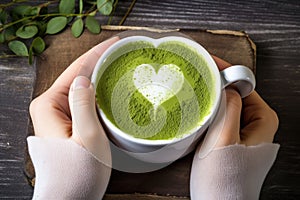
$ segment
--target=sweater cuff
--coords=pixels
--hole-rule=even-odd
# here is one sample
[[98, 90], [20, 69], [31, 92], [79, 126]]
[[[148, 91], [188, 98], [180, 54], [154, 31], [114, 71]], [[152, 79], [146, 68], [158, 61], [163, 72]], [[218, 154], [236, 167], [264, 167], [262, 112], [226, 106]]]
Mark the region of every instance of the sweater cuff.
[[259, 199], [259, 196], [262, 185], [267, 174], [274, 162], [276, 158], [279, 147], [279, 144], [268, 143], [264, 143], [256, 146], [248, 146], [237, 144], [215, 149], [211, 152], [206, 157], [202, 158], [199, 157], [199, 152], [200, 148], [198, 148], [195, 154], [192, 166], [190, 184], [191, 199], [250, 199]]
[[98, 160], [85, 149], [70, 139], [50, 138], [42, 138], [34, 136], [31, 136], [27, 138], [29, 152], [36, 172], [36, 178], [33, 199], [101, 199], [104, 194], [110, 178], [111, 168], [98, 161]]

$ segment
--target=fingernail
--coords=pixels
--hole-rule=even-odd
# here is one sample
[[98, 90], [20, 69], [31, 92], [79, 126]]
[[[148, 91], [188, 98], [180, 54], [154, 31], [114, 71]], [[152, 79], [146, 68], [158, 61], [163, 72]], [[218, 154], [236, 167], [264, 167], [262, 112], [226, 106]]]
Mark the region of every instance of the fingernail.
[[74, 89], [86, 88], [90, 88], [89, 87], [91, 83], [89, 79], [87, 77], [83, 76], [79, 76], [75, 78], [74, 83]]

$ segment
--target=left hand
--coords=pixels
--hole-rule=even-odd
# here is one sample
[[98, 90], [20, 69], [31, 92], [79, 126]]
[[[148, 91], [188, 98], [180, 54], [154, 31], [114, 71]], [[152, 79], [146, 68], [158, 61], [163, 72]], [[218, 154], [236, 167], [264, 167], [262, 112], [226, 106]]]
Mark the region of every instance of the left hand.
[[76, 60], [62, 73], [48, 90], [31, 102], [30, 107], [30, 113], [34, 128], [35, 135], [39, 137], [49, 138], [50, 137], [62, 138], [74, 140], [78, 144], [87, 148], [93, 153], [102, 151], [104, 147], [98, 147], [102, 145], [92, 144], [96, 141], [107, 140], [105, 134], [96, 114], [94, 89], [89, 79], [99, 58], [108, 47], [120, 39], [118, 37], [114, 37], [97, 45]]

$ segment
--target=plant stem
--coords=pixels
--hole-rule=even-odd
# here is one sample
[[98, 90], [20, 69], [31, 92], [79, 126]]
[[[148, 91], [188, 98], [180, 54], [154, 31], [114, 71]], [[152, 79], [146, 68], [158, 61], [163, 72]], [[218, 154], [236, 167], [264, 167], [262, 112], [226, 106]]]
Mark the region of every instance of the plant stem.
[[120, 22], [119, 25], [123, 25], [123, 24], [128, 16], [132, 10], [136, 2], [136, 0], [132, 0], [131, 4], [126, 13]]
[[116, 0], [113, 6], [113, 10], [111, 14], [110, 15], [109, 19], [107, 23], [107, 25], [110, 25], [115, 12], [117, 4], [118, 4], [118, 0]]
[[58, 16], [73, 17], [82, 17], [87, 16], [91, 13], [77, 14], [65, 14], [57, 13], [53, 13], [51, 14], [37, 15], [33, 16], [25, 17], [21, 19], [5, 24], [1, 26], [0, 27], [0, 32], [9, 27], [19, 23], [27, 20], [32, 19], [39, 17], [45, 17], [45, 18]]

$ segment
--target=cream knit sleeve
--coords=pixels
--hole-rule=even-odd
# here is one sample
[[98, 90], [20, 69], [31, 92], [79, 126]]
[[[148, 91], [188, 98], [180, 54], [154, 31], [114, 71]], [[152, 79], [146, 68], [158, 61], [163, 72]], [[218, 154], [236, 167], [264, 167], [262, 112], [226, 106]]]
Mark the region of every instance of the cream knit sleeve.
[[62, 199], [66, 200], [70, 199], [87, 199], [91, 200], [96, 199], [102, 199], [109, 181], [111, 172], [111, 168], [100, 162], [81, 146], [71, 140], [66, 139], [50, 138], [45, 139], [39, 137], [31, 136], [27, 138], [29, 151], [36, 173], [36, 178], [33, 199], [56, 199], [54, 200]]
[[236, 144], [213, 150], [210, 154], [203, 158], [199, 158], [199, 147], [196, 151], [192, 167], [190, 183], [191, 195], [191, 200], [230, 200], [234, 199], [241, 200], [255, 200], [259, 199], [259, 196], [262, 185], [267, 174], [274, 162], [276, 158], [279, 147], [279, 144], [266, 143], [255, 146], [248, 146]]
[[[41, 138], [33, 136], [27, 138], [30, 153], [36, 172], [36, 180], [33, 199], [102, 199], [110, 178], [111, 168], [100, 162], [86, 150], [71, 140], [63, 139], [59, 139]], [[278, 144], [265, 143], [255, 146], [233, 145], [217, 149], [213, 151], [204, 158], [199, 159], [199, 148], [196, 152], [192, 167], [190, 183], [191, 195], [191, 200], [210, 199], [208, 200], [221, 199], [228, 199], [254, 200], [258, 199], [263, 182], [275, 159], [279, 148]]]

